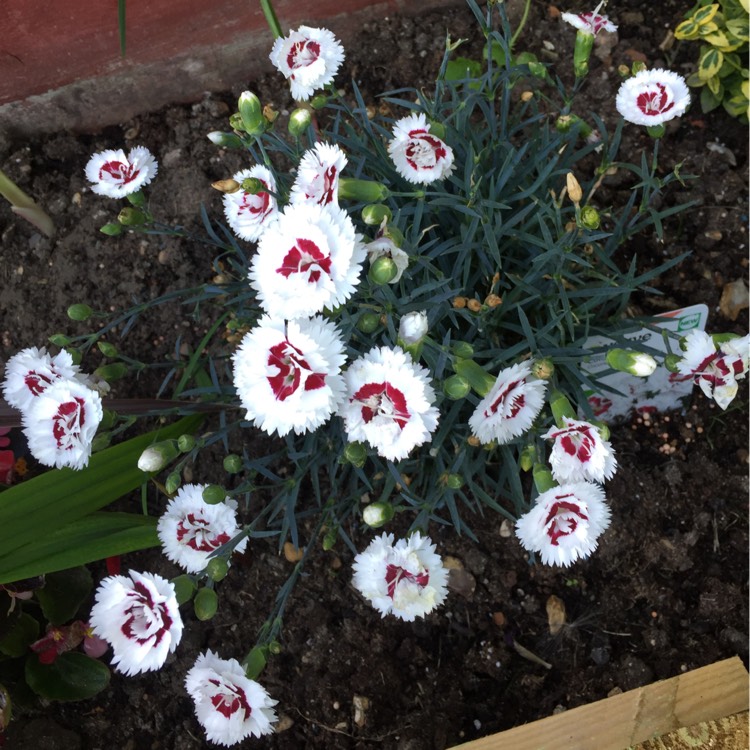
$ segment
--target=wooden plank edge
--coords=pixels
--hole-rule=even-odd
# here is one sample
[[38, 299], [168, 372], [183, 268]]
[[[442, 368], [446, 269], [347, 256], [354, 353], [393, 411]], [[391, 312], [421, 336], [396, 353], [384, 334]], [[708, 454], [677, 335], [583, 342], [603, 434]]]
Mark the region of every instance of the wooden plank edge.
[[493, 735], [456, 746], [450, 750], [625, 750], [637, 744], [675, 730], [738, 713], [748, 708], [748, 673], [738, 656], [729, 659], [552, 716]]

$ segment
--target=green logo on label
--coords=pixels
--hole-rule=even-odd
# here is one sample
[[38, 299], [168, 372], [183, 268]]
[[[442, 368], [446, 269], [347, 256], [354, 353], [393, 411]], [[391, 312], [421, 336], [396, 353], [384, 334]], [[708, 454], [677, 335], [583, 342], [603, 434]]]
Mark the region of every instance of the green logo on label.
[[700, 321], [700, 313], [696, 313], [691, 315], [686, 316], [678, 318], [678, 331], [683, 331], [695, 328], [699, 325]]

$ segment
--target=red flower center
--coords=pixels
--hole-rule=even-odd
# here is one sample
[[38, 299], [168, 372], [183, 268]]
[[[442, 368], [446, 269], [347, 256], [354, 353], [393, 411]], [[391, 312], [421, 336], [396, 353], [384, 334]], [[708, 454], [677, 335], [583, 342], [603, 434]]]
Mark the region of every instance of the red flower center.
[[194, 550], [201, 552], [211, 552], [230, 540], [229, 535], [223, 532], [218, 534], [213, 533], [207, 520], [193, 513], [189, 513], [179, 523], [177, 527], [177, 540]]
[[[555, 496], [555, 501], [551, 506], [544, 523], [551, 544], [557, 547], [560, 538], [574, 533], [580, 520], [585, 521], [589, 518], [584, 514], [574, 494]], [[573, 498], [567, 501], [566, 498]]]
[[525, 397], [522, 388], [518, 388], [526, 383], [524, 379], [508, 383], [499, 393], [488, 409], [485, 410], [484, 415], [487, 419], [501, 410], [504, 412], [508, 407], [509, 413], [502, 415], [508, 419], [515, 418], [520, 411], [525, 405]]
[[274, 346], [269, 350], [268, 365], [276, 367], [278, 371], [276, 375], [267, 378], [277, 400], [283, 401], [295, 392], [300, 386], [303, 374], [305, 375], [304, 390], [309, 391], [319, 389], [325, 385], [325, 373], [313, 373], [308, 363], [302, 356], [302, 352], [285, 340]]
[[581, 463], [585, 463], [590, 460], [596, 446], [596, 437], [593, 426], [588, 425], [583, 426], [570, 427], [566, 429], [557, 431], [551, 435], [552, 438], [559, 441], [561, 447], [569, 456], [576, 457]]
[[666, 113], [672, 109], [674, 105], [674, 101], [669, 101], [669, 94], [665, 86], [660, 83], [655, 83], [639, 93], [636, 98], [636, 104], [643, 114], [650, 116]]
[[415, 583], [421, 587], [425, 587], [429, 582], [429, 572], [420, 573], [415, 575], [405, 570], [402, 567], [392, 564], [387, 565], [385, 579], [387, 586], [387, 590], [388, 596], [392, 599], [394, 598], [395, 590], [398, 584], [402, 580], [406, 580]]
[[381, 383], [368, 383], [362, 386], [354, 395], [351, 400], [360, 402], [363, 421], [368, 424], [378, 415], [392, 420], [403, 430], [411, 415], [407, 407], [406, 399], [402, 391], [387, 382]]
[[208, 682], [216, 687], [220, 691], [211, 696], [211, 702], [215, 709], [226, 718], [229, 718], [239, 710], [243, 710], [246, 718], [251, 715], [252, 711], [251, 707], [244, 692], [237, 686], [219, 679], [209, 679]]
[[290, 69], [295, 70], [306, 67], [314, 63], [320, 57], [320, 46], [318, 42], [308, 39], [296, 42], [291, 47], [287, 56], [287, 64]]
[[79, 397], [75, 397], [72, 401], [64, 402], [59, 406], [56, 414], [53, 418], [53, 435], [60, 450], [71, 450], [79, 437], [81, 429], [85, 423], [85, 401]]
[[36, 372], [32, 370], [25, 375], [24, 380], [25, 384], [33, 395], [37, 396], [45, 390], [53, 381], [51, 377]]
[[168, 632], [172, 624], [172, 620], [164, 603], [155, 604], [148, 588], [139, 581], [133, 584], [133, 590], [126, 592], [130, 602], [125, 609], [126, 618], [121, 628], [122, 633], [128, 638], [142, 644], [152, 642], [153, 646], [157, 646]]
[[105, 163], [99, 170], [99, 179], [102, 180], [107, 177], [114, 181], [124, 185], [135, 179], [139, 175], [140, 170], [135, 169], [134, 165], [127, 162], [110, 161]]
[[430, 135], [428, 131], [421, 129], [417, 129], [409, 132], [409, 136], [410, 140], [405, 149], [405, 157], [410, 167], [416, 170], [425, 169], [433, 169], [438, 162], [446, 157], [446, 148], [444, 143], [437, 137]]
[[308, 273], [308, 283], [317, 283], [323, 272], [330, 276], [332, 260], [311, 239], [297, 238], [293, 247], [289, 250], [284, 258], [280, 267], [275, 270], [286, 278], [297, 273], [301, 274]]

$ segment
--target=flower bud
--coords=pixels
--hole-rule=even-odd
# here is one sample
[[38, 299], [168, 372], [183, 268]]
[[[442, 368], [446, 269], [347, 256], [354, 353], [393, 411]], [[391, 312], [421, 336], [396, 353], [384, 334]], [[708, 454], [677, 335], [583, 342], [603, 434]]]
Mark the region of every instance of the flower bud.
[[145, 208], [146, 204], [146, 199], [144, 194], [142, 190], [139, 190], [132, 193], [130, 193], [126, 196], [126, 200], [133, 206], [139, 208]]
[[459, 375], [452, 375], [445, 380], [443, 384], [443, 389], [446, 396], [452, 400], [459, 400], [466, 397], [469, 393], [471, 389], [470, 385], [467, 379]]
[[151, 445], [142, 452], [137, 465], [140, 470], [147, 473], [154, 473], [160, 471], [178, 455], [177, 441], [173, 440], [165, 440]]
[[217, 504], [223, 502], [227, 497], [225, 489], [219, 485], [213, 484], [205, 487], [202, 493], [202, 499], [208, 504]]
[[389, 257], [381, 256], [374, 261], [370, 266], [368, 277], [373, 284], [378, 285], [383, 285], [388, 283], [394, 279], [398, 272], [398, 269], [393, 259]]
[[244, 128], [241, 116], [239, 112], [232, 114], [229, 118], [229, 123], [233, 130], [240, 132], [244, 132]]
[[382, 502], [376, 502], [365, 507], [363, 511], [363, 519], [366, 524], [372, 528], [377, 528], [385, 524], [392, 519], [395, 514], [395, 510], [391, 504]]
[[241, 184], [241, 187], [243, 191], [254, 195], [268, 190], [268, 187], [258, 178], [251, 177], [243, 180]]
[[447, 488], [454, 490], [458, 490], [462, 488], [464, 484], [464, 480], [462, 476], [458, 474], [454, 473], [449, 474], [445, 475], [445, 484]]
[[130, 227], [141, 226], [146, 223], [146, 215], [139, 208], [133, 207], [125, 207], [118, 214], [117, 220], [122, 226]]
[[381, 183], [374, 181], [340, 177], [338, 187], [338, 199], [360, 201], [370, 203], [376, 203], [381, 202], [387, 198], [389, 194], [388, 188]]
[[384, 221], [390, 222], [392, 218], [392, 213], [390, 209], [387, 205], [380, 203], [370, 204], [363, 207], [361, 214], [363, 222], [367, 225], [372, 226], [380, 226]]
[[465, 341], [457, 340], [452, 343], [451, 350], [457, 357], [467, 359], [471, 358], [474, 353], [474, 349], [472, 345]]
[[428, 324], [426, 311], [410, 312], [401, 318], [398, 331], [399, 346], [414, 344], [421, 342], [428, 332]]
[[321, 109], [327, 105], [328, 101], [328, 97], [323, 94], [317, 94], [309, 102], [312, 109], [317, 110]]
[[549, 468], [544, 464], [535, 462], [532, 473], [535, 486], [538, 493], [541, 494], [554, 487], [556, 483]]
[[380, 326], [380, 317], [378, 314], [370, 312], [365, 312], [360, 317], [357, 323], [357, 328], [364, 333], [371, 334]]
[[243, 466], [242, 458], [236, 454], [228, 454], [223, 461], [223, 467], [226, 472], [232, 474], [240, 472], [242, 470]]
[[99, 231], [104, 234], [108, 236], [117, 236], [121, 234], [124, 229], [122, 225], [118, 223], [107, 223], [100, 228]]
[[576, 78], [581, 78], [587, 75], [589, 68], [589, 60], [593, 47], [595, 36], [588, 32], [579, 29], [576, 34], [576, 38], [574, 50], [574, 58], [573, 65]]
[[116, 347], [112, 344], [108, 342], [104, 341], [97, 342], [97, 346], [99, 350], [104, 356], [109, 358], [113, 358], [118, 356], [118, 351]]
[[648, 377], [657, 369], [657, 361], [650, 355], [645, 353], [629, 350], [614, 348], [609, 351], [606, 356], [606, 360], [609, 366], [616, 370], [626, 372], [639, 377]]
[[242, 139], [234, 133], [229, 133], [218, 131], [211, 131], [207, 136], [210, 141], [216, 145], [223, 148], [237, 149], [245, 147], [244, 146]]
[[365, 464], [367, 457], [367, 448], [360, 442], [353, 442], [346, 445], [343, 452], [343, 457], [346, 462], [350, 463], [357, 468], [361, 468]]
[[178, 437], [177, 442], [178, 447], [181, 452], [186, 453], [190, 451], [195, 447], [196, 443], [195, 438], [191, 435], [187, 434], [183, 434]]
[[536, 448], [532, 443], [524, 447], [519, 456], [519, 465], [522, 470], [526, 472], [532, 469], [536, 456]]
[[63, 334], [57, 333], [59, 334], [54, 334], [48, 338], [49, 342], [61, 348], [68, 346], [71, 342], [70, 338]]
[[89, 319], [93, 312], [92, 308], [88, 304], [78, 303], [79, 304], [74, 304], [68, 307], [67, 314], [70, 319], [76, 321], [85, 321]]
[[634, 76], [641, 72], [647, 69], [646, 63], [641, 60], [634, 60], [631, 66], [631, 74]]
[[211, 184], [211, 187], [222, 193], [229, 194], [235, 193], [239, 191], [241, 187], [240, 183], [233, 179], [222, 179]]
[[181, 476], [179, 472], [175, 471], [168, 475], [165, 481], [165, 490], [169, 495], [173, 495], [179, 488], [181, 484]]
[[311, 124], [312, 120], [312, 115], [310, 109], [304, 108], [296, 108], [290, 115], [288, 123], [288, 130], [290, 134], [296, 138], [298, 138], [307, 131]]
[[182, 605], [191, 599], [196, 589], [196, 585], [194, 581], [190, 576], [183, 574], [171, 580], [172, 585], [174, 586], [176, 599], [177, 599], [178, 605]]
[[128, 371], [127, 365], [121, 362], [115, 362], [99, 367], [94, 371], [94, 375], [102, 380], [109, 382], [117, 380], [126, 375]]
[[556, 425], [561, 428], [565, 425], [565, 418], [575, 419], [577, 415], [572, 405], [566, 396], [559, 391], [554, 391], [549, 394], [548, 401], [554, 417]]
[[567, 172], [566, 179], [567, 190], [570, 200], [576, 205], [578, 205], [582, 199], [583, 195], [581, 187], [573, 172]]
[[213, 589], [205, 588], [201, 588], [194, 597], [194, 609], [196, 617], [201, 621], [206, 621], [212, 619], [216, 613], [218, 608], [218, 597], [216, 593]]
[[592, 231], [598, 229], [601, 223], [599, 212], [593, 207], [593, 206], [587, 205], [580, 210], [579, 224], [584, 228]]
[[336, 542], [338, 538], [338, 528], [334, 527], [327, 530], [322, 542], [322, 546], [324, 551], [330, 551], [334, 547]]
[[215, 582], [221, 581], [227, 575], [229, 567], [228, 561], [222, 557], [214, 557], [208, 560], [206, 567], [206, 572], [211, 579]]
[[266, 121], [263, 114], [261, 102], [255, 94], [249, 91], [245, 91], [240, 96], [238, 102], [238, 107], [242, 125], [242, 129], [250, 135], [260, 135], [266, 129]]
[[543, 358], [534, 361], [531, 370], [535, 378], [542, 380], [549, 380], [552, 376], [555, 370], [555, 366], [551, 358]]
[[472, 360], [464, 359], [457, 361], [454, 365], [454, 369], [456, 373], [466, 379], [469, 383], [471, 387], [480, 397], [484, 398], [490, 391], [495, 384], [496, 379], [484, 371], [482, 367]]
[[666, 355], [664, 360], [664, 364], [667, 370], [672, 373], [678, 373], [679, 371], [678, 364], [683, 360], [679, 355], [673, 354]]

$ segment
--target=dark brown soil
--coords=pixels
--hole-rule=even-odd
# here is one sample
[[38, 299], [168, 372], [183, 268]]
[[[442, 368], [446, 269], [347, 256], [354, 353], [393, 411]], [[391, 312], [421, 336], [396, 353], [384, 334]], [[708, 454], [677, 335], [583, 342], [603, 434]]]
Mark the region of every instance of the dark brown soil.
[[[443, 527], [430, 530], [440, 552], [457, 560], [448, 604], [420, 623], [382, 619], [351, 588], [351, 553], [341, 545], [312, 557], [285, 611], [282, 654], [272, 659], [260, 679], [279, 703], [281, 732], [253, 743], [267, 748], [444, 748], [738, 654], [748, 659], [747, 387], [725, 413], [698, 394], [686, 414], [674, 413], [614, 428], [612, 438], [621, 467], [607, 489], [614, 519], [593, 556], [564, 570], [530, 565], [515, 538], [502, 533], [500, 517], [470, 518], [478, 544]], [[213, 278], [211, 249], [192, 241], [134, 235], [111, 240], [96, 231], [115, 214], [114, 204], [87, 191], [83, 170], [92, 151], [140, 144], [148, 146], [160, 161], [160, 174], [150, 190], [152, 210], [167, 223], [197, 228], [199, 205], [218, 216], [221, 198], [207, 186], [244, 166], [240, 155], [215, 149], [204, 134], [224, 128], [238, 93], [249, 86], [281, 111], [291, 105], [285, 83], [275, 75], [189, 106], [172, 106], [96, 134], [61, 133], [34, 143], [15, 143], [3, 157], [3, 169], [49, 210], [59, 228], [55, 240], [47, 240], [0, 205], [2, 296], [0, 302], [3, 358], [26, 346], [43, 345], [51, 333], [87, 330], [64, 316], [69, 304], [85, 301], [98, 310], [116, 309]], [[162, 671], [131, 678], [115, 675], [108, 691], [89, 701], [40, 707], [22, 712], [11, 725], [7, 746], [24, 750], [95, 748], [186, 750], [207, 745], [181, 682], [199, 652], [209, 648], [239, 659], [250, 649], [292, 567], [270, 542], [257, 541], [220, 586], [220, 613], [202, 624], [187, 610], [184, 641]], [[661, 163], [699, 176], [671, 193], [669, 201], [699, 200], [701, 205], [667, 223], [664, 244], [647, 235], [631, 248], [645, 267], [691, 249], [691, 258], [656, 283], [664, 297], [636, 299], [636, 307], [651, 312], [705, 301], [711, 330], [747, 331], [747, 309], [733, 322], [720, 313], [719, 302], [725, 283], [747, 277], [747, 129], [720, 111], [704, 116], [695, 104], [664, 139]], [[471, 40], [464, 55], [479, 50], [474, 19], [467, 10], [452, 10], [423, 17], [374, 19], [350, 48], [341, 86], [353, 75], [370, 102], [384, 89], [430, 84], [440, 62], [445, 34]], [[594, 61], [585, 101], [612, 124], [619, 65], [642, 55], [651, 66], [687, 72], [697, 50], [687, 44], [662, 53], [659, 45], [685, 9], [685, 3], [626, 0], [610, 13], [619, 26], [619, 44]], [[129, 356], [161, 360], [172, 351], [177, 334], [193, 347], [204, 332], [173, 307], [154, 309], [118, 347]], [[535, 2], [521, 46], [548, 60], [569, 61], [575, 35], [546, 3]], [[174, 576], [178, 571], [155, 550], [129, 556], [124, 566]], [[568, 622], [557, 636], [550, 636], [545, 607], [551, 594], [564, 601]], [[637, 162], [649, 141], [642, 129], [627, 125], [622, 157]], [[151, 395], [152, 378], [119, 386], [117, 396]], [[551, 665], [549, 669], [517, 653], [517, 642]], [[369, 702], [360, 726], [354, 720], [354, 700]], [[360, 548], [370, 536], [350, 528]]]

